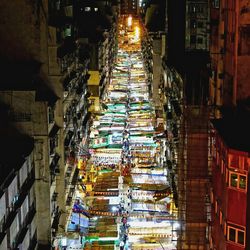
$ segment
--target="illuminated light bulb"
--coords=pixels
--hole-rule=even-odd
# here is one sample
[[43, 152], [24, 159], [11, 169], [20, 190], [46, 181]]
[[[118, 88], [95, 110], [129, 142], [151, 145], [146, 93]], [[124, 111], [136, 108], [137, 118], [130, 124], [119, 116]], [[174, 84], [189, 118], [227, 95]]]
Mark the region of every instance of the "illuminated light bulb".
[[127, 24], [129, 27], [132, 26], [132, 16], [129, 16], [127, 20]]

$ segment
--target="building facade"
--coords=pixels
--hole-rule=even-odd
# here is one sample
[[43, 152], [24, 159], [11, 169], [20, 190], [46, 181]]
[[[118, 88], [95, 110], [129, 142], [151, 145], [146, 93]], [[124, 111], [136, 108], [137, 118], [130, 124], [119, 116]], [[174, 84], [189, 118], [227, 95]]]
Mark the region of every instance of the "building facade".
[[122, 15], [126, 15], [131, 14], [137, 15], [139, 11], [139, 0], [121, 0], [120, 12]]
[[8, 134], [8, 130], [4, 132], [1, 125], [1, 135], [2, 141], [5, 145], [5, 149], [1, 150], [1, 157], [0, 164], [1, 168], [0, 207], [0, 250], [11, 249], [36, 249], [37, 243], [36, 203], [35, 188], [35, 177], [34, 156], [33, 152], [34, 142], [30, 137], [18, 134], [12, 130], [12, 135]]
[[[210, 241], [210, 248], [218, 250], [226, 249], [227, 250], [233, 250], [248, 249], [250, 244], [249, 237], [249, 180], [249, 166], [250, 162], [249, 153], [249, 142], [243, 137], [246, 137], [247, 126], [249, 126], [249, 113], [245, 113], [243, 117], [236, 115], [229, 117], [225, 117], [212, 121], [211, 133], [212, 137], [212, 143], [211, 152], [213, 161], [212, 162], [212, 173], [213, 173], [211, 194], [212, 212], [212, 231]], [[227, 127], [230, 122], [231, 128]], [[231, 133], [236, 133], [232, 137]]]
[[166, 51], [163, 61], [166, 86], [167, 100], [166, 110], [168, 127], [169, 144], [168, 164], [172, 171], [172, 181], [175, 185], [175, 198], [181, 226], [179, 230], [179, 234], [178, 249], [207, 249], [209, 225], [211, 219], [209, 197], [210, 178], [211, 174], [208, 163], [208, 129], [209, 113], [206, 106], [208, 94], [208, 78], [207, 65], [209, 61], [209, 29], [210, 9], [208, 1], [188, 1], [167, 1], [166, 9], [167, 15], [167, 24], [165, 25], [167, 34]]
[[[36, 215], [36, 225], [35, 236], [38, 249], [48, 249], [58, 233], [63, 234], [67, 231], [67, 222], [70, 216], [75, 195], [75, 191], [78, 180], [78, 173], [77, 162], [82, 153], [88, 134], [88, 124], [90, 116], [89, 110], [90, 102], [89, 98], [92, 94], [100, 96], [109, 78], [110, 68], [115, 48], [115, 24], [118, 7], [111, 1], [99, 1], [82, 3], [78, 1], [45, 1], [32, 2], [19, 1], [11, 3], [7, 1], [1, 2], [1, 15], [6, 25], [0, 25], [1, 42], [2, 46], [0, 50], [1, 64], [1, 88], [0, 99], [7, 107], [10, 123], [22, 133], [28, 135], [34, 139], [34, 184]], [[88, 92], [89, 67], [97, 72], [98, 78], [98, 93]], [[92, 20], [90, 26], [82, 25], [84, 20]], [[3, 239], [2, 244], [11, 243], [9, 239]], [[3, 234], [7, 233], [7, 228], [3, 227]], [[16, 73], [9, 75], [8, 71]]]
[[[248, 1], [211, 1], [211, 38], [210, 53], [211, 61], [210, 84], [210, 103], [216, 107], [219, 107], [223, 105], [236, 105], [239, 100], [249, 97], [249, 89], [247, 80], [249, 77], [248, 73], [249, 57], [249, 14]], [[217, 115], [219, 115], [217, 110]]]
[[208, 51], [209, 49], [209, 33], [208, 31], [210, 15], [209, 14], [209, 6], [208, 1], [195, 1], [190, 0], [186, 1], [186, 29], [185, 35], [186, 39], [185, 44], [185, 49], [188, 50], [203, 50]]

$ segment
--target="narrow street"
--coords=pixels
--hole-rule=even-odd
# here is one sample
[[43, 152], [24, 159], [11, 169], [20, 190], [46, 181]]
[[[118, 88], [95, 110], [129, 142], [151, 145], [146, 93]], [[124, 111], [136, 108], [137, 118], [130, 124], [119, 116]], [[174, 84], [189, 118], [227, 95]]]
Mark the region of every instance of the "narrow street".
[[130, 17], [124, 17], [120, 20], [118, 34], [118, 50], [110, 81], [104, 92], [100, 112], [94, 114], [93, 120], [90, 130], [89, 152], [91, 156], [87, 163], [85, 182], [86, 190], [85, 203], [82, 207], [81, 215], [88, 221], [86, 228], [81, 230], [81, 219], [79, 214], [80, 231], [83, 236], [86, 249], [176, 249], [175, 243], [177, 238], [176, 231], [178, 225], [175, 212], [167, 170], [160, 163], [161, 145], [157, 136], [156, 125], [156, 115], [151, 96], [151, 85], [144, 68], [143, 55], [141, 49], [142, 28], [139, 20], [134, 20]]

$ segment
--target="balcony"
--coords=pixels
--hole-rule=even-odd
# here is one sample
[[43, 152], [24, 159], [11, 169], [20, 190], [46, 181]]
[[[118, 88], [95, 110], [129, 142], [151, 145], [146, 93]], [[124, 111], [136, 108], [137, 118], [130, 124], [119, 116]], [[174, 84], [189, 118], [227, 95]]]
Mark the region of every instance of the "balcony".
[[56, 175], [59, 173], [60, 173], [59, 166], [58, 167], [58, 162], [60, 158], [60, 155], [56, 153], [55, 154], [50, 165], [50, 171], [51, 175], [55, 176]]
[[70, 177], [67, 181], [66, 186], [66, 197], [67, 205], [70, 205], [72, 201], [72, 199], [74, 195], [75, 189], [76, 184], [77, 186], [78, 179], [79, 169], [75, 167], [74, 167]]
[[18, 197], [17, 195], [14, 203], [13, 203], [11, 207], [7, 208], [6, 217], [5, 223], [3, 223], [3, 227], [1, 231], [6, 231], [10, 226], [15, 218], [15, 217], [18, 212], [18, 211], [22, 205], [28, 194], [28, 193], [33, 185], [35, 180], [35, 176], [34, 167], [30, 172], [27, 178], [19, 191]]
[[[79, 112], [77, 107], [79, 104], [79, 100], [74, 99], [72, 102], [72, 104], [66, 109], [64, 117], [64, 132], [66, 136], [65, 137], [65, 141], [67, 136], [67, 135], [70, 130], [76, 133], [77, 130], [79, 126], [78, 117], [78, 112]], [[67, 146], [69, 145], [69, 142], [68, 142], [64, 145]], [[72, 139], [68, 137], [67, 141]]]
[[61, 210], [60, 212], [59, 209], [56, 209], [54, 215], [54, 217], [51, 228], [55, 230], [56, 232], [58, 230], [59, 222], [61, 214]]
[[21, 206], [23, 202], [27, 196], [29, 191], [33, 185], [35, 181], [35, 172], [34, 168], [33, 168], [30, 173], [29, 175], [22, 186], [19, 192], [19, 195], [17, 200], [15, 204], [15, 207], [16, 209]]
[[[74, 50], [73, 52], [68, 52], [67, 50], [61, 49], [56, 52], [58, 52], [57, 56], [61, 59], [59, 61], [60, 65], [60, 69], [61, 73], [69, 72], [70, 73], [73, 69], [75, 65], [77, 62]], [[61, 55], [61, 57], [58, 56], [62, 53], [63, 54], [65, 55]], [[70, 79], [70, 76], [66, 76], [69, 77]]]
[[29, 250], [35, 250], [37, 247], [37, 233], [35, 232], [33, 237], [30, 242], [30, 245]]
[[16, 241], [16, 243], [17, 247], [20, 243], [22, 243], [27, 233], [29, 233], [28, 230], [29, 230], [28, 225], [31, 224], [32, 221], [36, 213], [35, 207], [34, 203], [30, 208], [28, 214], [27, 214], [23, 224], [23, 226], [21, 230], [18, 234]]
[[73, 15], [73, 5], [69, 5], [64, 7], [64, 12], [66, 17], [71, 17], [72, 19]]
[[69, 146], [72, 140], [74, 133], [74, 131], [70, 130], [69, 130], [66, 135], [64, 142], [64, 146], [66, 147], [70, 147]]
[[54, 137], [49, 139], [49, 151], [50, 157], [52, 157], [53, 159], [55, 152], [55, 150], [58, 144], [58, 139], [57, 135], [55, 136]]

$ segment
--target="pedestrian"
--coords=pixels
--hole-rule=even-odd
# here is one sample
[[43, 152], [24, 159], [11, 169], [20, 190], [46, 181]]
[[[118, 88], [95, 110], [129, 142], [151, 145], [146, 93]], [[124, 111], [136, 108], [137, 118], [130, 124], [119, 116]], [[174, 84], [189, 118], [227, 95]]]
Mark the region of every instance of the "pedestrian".
[[121, 241], [120, 244], [120, 250], [123, 250], [124, 249], [124, 245], [125, 245], [123, 241]]

